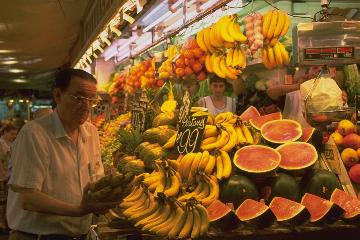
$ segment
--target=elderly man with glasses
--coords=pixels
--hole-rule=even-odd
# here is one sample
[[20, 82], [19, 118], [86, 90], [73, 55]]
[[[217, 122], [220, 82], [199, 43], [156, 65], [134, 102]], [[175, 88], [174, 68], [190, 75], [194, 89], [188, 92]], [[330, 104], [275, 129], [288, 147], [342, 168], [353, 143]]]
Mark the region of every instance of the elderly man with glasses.
[[92, 220], [92, 213], [101, 212], [116, 205], [112, 202], [95, 203], [88, 200], [86, 189], [89, 183], [95, 181], [104, 174], [100, 153], [97, 129], [87, 121], [91, 109], [98, 101], [96, 85], [97, 81], [92, 75], [84, 71], [75, 69], [66, 69], [59, 72], [55, 80], [53, 96], [57, 105], [54, 112], [30, 122], [25, 125], [20, 132], [15, 142], [13, 152], [11, 157], [13, 165], [12, 173], [9, 181], [10, 189], [8, 198], [7, 215], [9, 226], [12, 230], [10, 236], [11, 240], [21, 239], [26, 240], [39, 239], [54, 240], [85, 239]]

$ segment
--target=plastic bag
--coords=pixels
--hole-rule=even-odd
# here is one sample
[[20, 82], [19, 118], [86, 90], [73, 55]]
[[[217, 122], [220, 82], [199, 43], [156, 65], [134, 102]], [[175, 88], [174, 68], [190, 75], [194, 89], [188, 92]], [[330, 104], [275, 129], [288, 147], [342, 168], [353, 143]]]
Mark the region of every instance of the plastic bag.
[[305, 82], [300, 85], [301, 101], [303, 110], [306, 110], [306, 112], [315, 112], [332, 111], [339, 110], [343, 108], [342, 92], [335, 80], [329, 77], [321, 77], [319, 78], [312, 79]]

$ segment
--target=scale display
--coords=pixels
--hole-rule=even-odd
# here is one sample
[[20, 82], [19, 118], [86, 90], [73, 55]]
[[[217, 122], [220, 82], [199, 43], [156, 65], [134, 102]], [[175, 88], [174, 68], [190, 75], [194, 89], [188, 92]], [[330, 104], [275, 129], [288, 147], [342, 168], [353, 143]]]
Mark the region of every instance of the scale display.
[[354, 47], [327, 47], [325, 48], [306, 48], [302, 51], [304, 51], [304, 60], [322, 60], [341, 59], [350, 59], [355, 57], [354, 52]]

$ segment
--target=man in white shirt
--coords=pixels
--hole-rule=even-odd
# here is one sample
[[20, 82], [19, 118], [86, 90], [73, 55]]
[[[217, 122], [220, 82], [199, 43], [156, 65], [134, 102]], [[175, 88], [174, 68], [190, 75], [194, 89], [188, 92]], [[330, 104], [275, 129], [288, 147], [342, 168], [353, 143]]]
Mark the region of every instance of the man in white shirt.
[[10, 188], [8, 197], [7, 216], [9, 226], [12, 230], [9, 240], [28, 239], [55, 240], [84, 239], [90, 227], [93, 212], [99, 212], [114, 206], [116, 203], [96, 203], [88, 201], [87, 190], [88, 183], [96, 180], [102, 176], [104, 172], [100, 157], [99, 140], [96, 128], [86, 121], [92, 107], [97, 101], [96, 78], [84, 71], [76, 69], [67, 69], [59, 72], [56, 78], [53, 92], [53, 96], [57, 106], [53, 113], [46, 116], [27, 123], [20, 131], [15, 142], [11, 158], [13, 167], [9, 183]]

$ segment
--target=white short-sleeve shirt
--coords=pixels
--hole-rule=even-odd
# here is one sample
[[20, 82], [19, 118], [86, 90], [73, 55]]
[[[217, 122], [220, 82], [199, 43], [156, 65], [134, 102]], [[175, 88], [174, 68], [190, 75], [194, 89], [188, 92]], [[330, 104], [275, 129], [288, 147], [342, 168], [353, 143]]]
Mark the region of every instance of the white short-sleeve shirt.
[[[56, 199], [72, 204], [80, 205], [81, 201], [83, 188], [91, 181], [94, 181], [104, 174], [103, 166], [101, 160], [98, 135], [97, 130], [92, 124], [86, 122], [80, 127], [78, 145], [73, 144], [68, 135], [67, 135], [56, 111], [46, 116], [27, 123], [20, 131], [15, 141], [11, 157], [12, 169], [9, 185], [40, 190]], [[7, 208], [7, 218], [10, 229], [36, 234], [61, 234], [74, 235], [85, 234], [89, 229], [91, 223], [92, 215], [91, 214], [81, 217], [70, 217], [53, 215], [24, 210], [21, 205], [19, 194], [9, 189]]]

